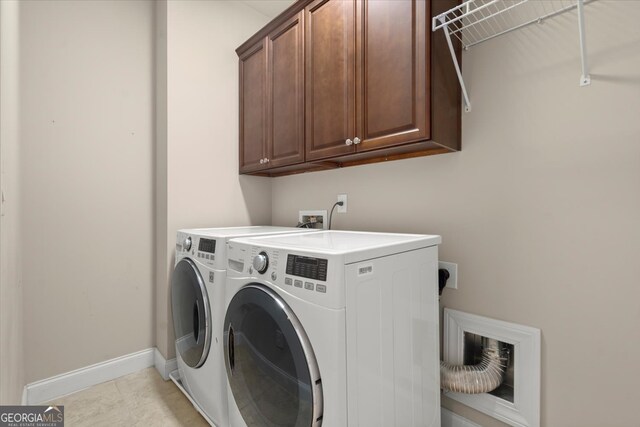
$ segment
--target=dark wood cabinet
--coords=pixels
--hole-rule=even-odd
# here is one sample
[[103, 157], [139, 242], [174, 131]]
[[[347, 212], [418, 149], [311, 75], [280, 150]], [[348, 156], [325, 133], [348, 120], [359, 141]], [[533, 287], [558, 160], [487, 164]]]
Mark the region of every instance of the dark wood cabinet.
[[[299, 0], [237, 50], [240, 57], [241, 131], [240, 172], [275, 176], [293, 173], [450, 152], [460, 150], [460, 92], [446, 43], [440, 33], [433, 34], [430, 29], [431, 17], [455, 5], [457, 0]], [[262, 145], [257, 143], [262, 131]]]
[[267, 54], [268, 62], [267, 75], [268, 79], [267, 136], [267, 167], [272, 168], [304, 162], [304, 51], [303, 13], [299, 12], [270, 33], [267, 38]]
[[239, 53], [240, 63], [240, 155], [240, 173], [260, 173], [265, 170], [304, 162], [304, 37], [302, 21], [304, 16], [301, 12], [288, 19], [251, 46]]
[[428, 13], [429, 2], [414, 0], [380, 0], [368, 1], [358, 0], [358, 23], [357, 74], [358, 131], [356, 136], [362, 141], [357, 145], [358, 151], [362, 151], [400, 145], [405, 143], [429, 139], [429, 94], [427, 89], [430, 73], [426, 66], [429, 47], [427, 34], [429, 22]]
[[240, 129], [239, 133], [240, 145], [240, 172], [245, 173], [265, 169], [264, 160], [266, 156], [267, 82], [266, 78], [267, 60], [265, 41], [263, 40], [240, 55]]
[[308, 161], [327, 158], [355, 152], [355, 145], [346, 143], [355, 136], [356, 115], [355, 102], [355, 1], [315, 0], [305, 8], [306, 62], [306, 157]]

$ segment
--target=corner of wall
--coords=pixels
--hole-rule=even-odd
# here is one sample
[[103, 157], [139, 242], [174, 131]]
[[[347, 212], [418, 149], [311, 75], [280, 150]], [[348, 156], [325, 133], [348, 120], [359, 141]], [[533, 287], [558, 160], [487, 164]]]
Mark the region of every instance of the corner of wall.
[[0, 239], [0, 376], [0, 404], [20, 404], [25, 384], [25, 377], [23, 331], [24, 327], [20, 233], [21, 226], [20, 215], [21, 202], [19, 160], [19, 53], [19, 1], [1, 1], [0, 6], [0, 185], [1, 190]]
[[[155, 198], [154, 223], [155, 228], [154, 289], [155, 344], [161, 354], [165, 357], [171, 356], [166, 331], [166, 315], [166, 298], [163, 293], [165, 288], [159, 284], [165, 284], [167, 277], [168, 242], [167, 193], [168, 167], [167, 134], [167, 10], [168, 5], [166, 0], [155, 1], [155, 20], [154, 24], [155, 60], [154, 74], [155, 92], [155, 145], [154, 168], [155, 178], [154, 182]], [[164, 329], [158, 325], [165, 325]]]

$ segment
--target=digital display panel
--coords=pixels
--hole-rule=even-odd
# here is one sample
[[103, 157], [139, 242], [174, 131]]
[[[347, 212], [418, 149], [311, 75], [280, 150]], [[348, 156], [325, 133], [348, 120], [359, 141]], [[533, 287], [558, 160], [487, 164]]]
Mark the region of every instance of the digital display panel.
[[199, 243], [198, 250], [202, 252], [213, 253], [215, 253], [216, 241], [217, 240], [200, 238]]
[[300, 256], [289, 254], [287, 258], [286, 274], [322, 281], [326, 281], [327, 273], [327, 266], [328, 262], [327, 259]]

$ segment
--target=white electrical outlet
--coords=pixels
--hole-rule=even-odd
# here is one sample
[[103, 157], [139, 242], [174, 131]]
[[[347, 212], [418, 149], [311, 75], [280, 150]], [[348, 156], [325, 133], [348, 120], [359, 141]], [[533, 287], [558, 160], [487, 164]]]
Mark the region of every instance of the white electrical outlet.
[[458, 275], [458, 265], [455, 263], [446, 262], [440, 261], [438, 267], [440, 269], [446, 269], [450, 275], [448, 281], [447, 279], [446, 288], [454, 289], [458, 289], [457, 277]]
[[337, 213], [347, 213], [347, 194], [340, 194], [336, 197], [338, 202], [342, 201], [343, 205], [342, 206], [338, 205], [336, 208]]

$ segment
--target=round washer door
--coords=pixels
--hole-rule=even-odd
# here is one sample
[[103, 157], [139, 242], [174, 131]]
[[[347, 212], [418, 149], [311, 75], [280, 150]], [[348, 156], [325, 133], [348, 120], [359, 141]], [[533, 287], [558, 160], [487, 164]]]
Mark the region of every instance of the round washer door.
[[316, 427], [322, 424], [323, 403], [322, 386], [317, 363], [309, 340], [298, 319], [289, 306], [272, 290], [260, 284], [250, 284], [238, 291], [229, 303], [224, 324], [224, 343], [226, 368], [230, 386], [239, 410], [248, 427]]
[[196, 368], [200, 367], [206, 360], [209, 350], [211, 338], [211, 324], [210, 307], [204, 281], [194, 262], [188, 258], [184, 258], [176, 266], [173, 274], [171, 288], [173, 317], [177, 351], [183, 360], [189, 367]]

